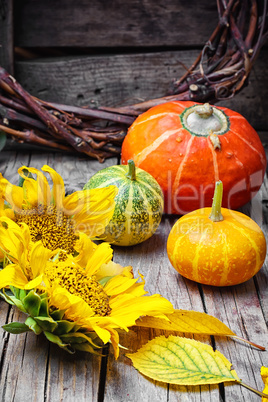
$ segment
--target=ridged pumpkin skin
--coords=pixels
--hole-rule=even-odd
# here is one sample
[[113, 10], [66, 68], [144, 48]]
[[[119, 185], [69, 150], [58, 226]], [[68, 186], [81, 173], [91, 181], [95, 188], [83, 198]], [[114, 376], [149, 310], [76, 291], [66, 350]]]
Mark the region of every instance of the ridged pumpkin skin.
[[126, 177], [129, 169], [128, 166], [116, 165], [101, 170], [91, 177], [83, 189], [90, 189], [104, 187], [111, 185], [115, 185], [119, 190], [115, 200], [115, 210], [112, 218], [108, 225], [102, 238], [107, 241], [115, 245], [126, 246], [134, 245], [143, 242], [153, 235], [157, 229], [161, 221], [164, 203], [163, 194], [160, 187], [154, 178], [149, 174], [141, 169], [136, 168], [136, 180], [132, 180]]
[[264, 262], [266, 254], [266, 241], [263, 233], [258, 225], [249, 217], [239, 212], [223, 208], [220, 210], [223, 216], [223, 220], [219, 222], [212, 222], [209, 216], [211, 212], [211, 208], [204, 208], [189, 213], [180, 218], [173, 226], [169, 235], [167, 243], [167, 253], [170, 261], [173, 266], [182, 276], [202, 284], [218, 286], [226, 286], [240, 284], [252, 278], [260, 269]]
[[216, 180], [221, 180], [225, 189], [222, 207], [237, 209], [251, 200], [262, 184], [266, 166], [266, 159], [265, 152], [257, 133], [242, 115], [226, 108], [212, 106], [217, 110], [222, 111], [227, 120], [227, 128], [226, 132], [218, 136], [221, 149], [214, 148], [209, 135], [197, 135], [190, 132], [183, 124], [183, 117], [187, 109], [199, 104], [192, 102], [181, 102], [175, 101], [156, 106], [139, 116], [131, 126], [124, 140], [122, 147], [122, 164], [126, 164], [128, 159], [133, 159], [136, 165], [148, 172], [157, 180], [164, 194], [165, 204], [165, 212], [182, 215], [188, 212], [201, 208], [210, 207]]

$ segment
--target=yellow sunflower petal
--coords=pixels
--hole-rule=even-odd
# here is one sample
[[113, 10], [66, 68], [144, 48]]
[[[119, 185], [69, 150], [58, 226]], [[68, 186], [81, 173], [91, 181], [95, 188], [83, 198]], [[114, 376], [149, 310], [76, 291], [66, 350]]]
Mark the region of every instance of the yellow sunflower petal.
[[11, 208], [7, 206], [4, 199], [2, 198], [0, 198], [0, 216], [4, 216], [9, 218], [13, 220], [15, 215], [14, 212]]
[[24, 287], [28, 282], [28, 280], [21, 269], [19, 265], [15, 264], [9, 264], [11, 265], [7, 265], [4, 269], [0, 270], [0, 289], [5, 287], [14, 286], [18, 288], [23, 289]]
[[97, 247], [97, 245], [93, 242], [90, 239], [85, 233], [79, 232], [79, 237], [75, 244], [75, 249], [77, 253], [77, 257], [74, 257], [75, 262], [81, 266], [81, 267], [85, 267], [87, 263], [89, 258], [94, 252]]
[[109, 243], [104, 242], [98, 245], [92, 254], [89, 258], [85, 269], [86, 274], [90, 276], [94, 275], [96, 271], [100, 268], [101, 265], [106, 263], [110, 261], [111, 260], [113, 255], [113, 251]]
[[39, 242], [34, 243], [30, 255], [30, 264], [32, 273], [34, 278], [38, 276], [44, 272], [46, 265], [47, 261], [54, 255], [58, 252], [56, 251], [58, 250], [52, 251], [44, 247], [41, 241], [37, 241]]
[[112, 329], [111, 331], [110, 329], [111, 337], [111, 341], [114, 351], [114, 355], [115, 359], [118, 359], [119, 355], [119, 335], [117, 331]]
[[0, 217], [0, 242], [1, 250], [7, 254], [9, 258], [13, 261], [20, 261], [24, 266], [27, 258], [27, 252], [29, 245], [30, 239], [30, 235], [28, 226], [24, 224], [20, 226], [10, 219], [5, 217]]
[[108, 263], [104, 264], [102, 264], [100, 268], [95, 274], [97, 280], [100, 280], [101, 278], [108, 277], [112, 277], [117, 275], [121, 275], [125, 276], [129, 278], [133, 278], [133, 270], [131, 266], [123, 267], [119, 264], [118, 264], [113, 261], [109, 261]]
[[43, 171], [49, 173], [50, 176], [53, 182], [53, 190], [52, 188], [53, 195], [53, 199], [55, 204], [58, 209], [62, 209], [63, 207], [63, 203], [65, 195], [65, 189], [64, 182], [61, 176], [53, 169], [47, 165], [44, 165], [42, 168]]
[[40, 274], [40, 275], [36, 277], [32, 280], [27, 283], [24, 287], [24, 289], [28, 290], [33, 289], [39, 287], [40, 283], [41, 284], [43, 280], [43, 274]]
[[111, 333], [108, 330], [101, 327], [97, 325], [93, 325], [92, 327], [95, 332], [96, 332], [99, 337], [104, 343], [104, 344], [108, 343], [111, 337]]
[[164, 314], [171, 314], [174, 310], [172, 304], [168, 300], [157, 294], [149, 296], [137, 297], [133, 297], [128, 294], [124, 294], [110, 300], [110, 306], [112, 309], [111, 318], [119, 325], [126, 326], [128, 327], [134, 325], [136, 321], [139, 317], [147, 315], [152, 316], [160, 316]]
[[[44, 174], [37, 169], [31, 167], [29, 168], [24, 166], [18, 170], [19, 173], [24, 179], [23, 189], [27, 191], [27, 200], [32, 206], [41, 205], [49, 205], [51, 201], [51, 194], [49, 185], [47, 179]], [[25, 170], [26, 170], [33, 174], [36, 174], [37, 180], [30, 178], [25, 174]]]
[[19, 174], [24, 180], [22, 188], [23, 188], [24, 203], [23, 204], [29, 208], [30, 207], [35, 208], [38, 204], [38, 188], [37, 181], [27, 176], [26, 171], [27, 171], [31, 170], [25, 166], [23, 166], [17, 170]]
[[2, 251], [7, 254], [9, 258], [13, 261], [18, 261], [23, 251], [23, 243], [20, 238], [18, 238], [14, 232], [12, 230], [4, 228], [2, 225], [0, 228], [0, 243]]
[[108, 186], [108, 187], [96, 189], [88, 190], [84, 190], [84, 204], [80, 211], [73, 216], [73, 220], [75, 224], [75, 230], [88, 234], [91, 238], [100, 236], [104, 232], [105, 228], [109, 222], [112, 217], [114, 212], [115, 204], [114, 199], [118, 191], [117, 186]]
[[88, 192], [81, 190], [82, 191], [77, 191], [65, 197], [64, 200], [63, 204], [65, 213], [70, 216], [80, 213], [83, 209], [88, 208], [88, 204], [90, 203], [90, 199], [89, 194]]
[[23, 188], [12, 184], [7, 180], [5, 178], [1, 177], [0, 182], [0, 196], [11, 205], [13, 209], [17, 211], [21, 211], [23, 203], [24, 198], [23, 195]]
[[[138, 281], [138, 278], [130, 278], [120, 275], [114, 277], [108, 281], [104, 288], [105, 292], [110, 296], [118, 295], [127, 291]], [[141, 295], [148, 293], [144, 290], [144, 285], [140, 283], [140, 286], [138, 286], [142, 288], [141, 294], [138, 295]]]
[[54, 283], [54, 285], [48, 291], [50, 295], [50, 304], [62, 310], [66, 310], [66, 316], [70, 319], [77, 322], [79, 324], [84, 322], [85, 318], [95, 315], [93, 309], [83, 300], [78, 296], [72, 294], [62, 287]]

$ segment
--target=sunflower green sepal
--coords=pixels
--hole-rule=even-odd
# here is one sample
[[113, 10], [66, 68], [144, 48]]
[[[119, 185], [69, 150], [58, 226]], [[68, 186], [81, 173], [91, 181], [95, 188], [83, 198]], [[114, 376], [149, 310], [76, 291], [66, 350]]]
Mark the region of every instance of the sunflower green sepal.
[[49, 309], [48, 302], [47, 293], [45, 293], [40, 295], [41, 301], [39, 312], [39, 316], [43, 317], [47, 317], [49, 314]]
[[20, 289], [13, 286], [10, 286], [10, 289], [14, 296], [19, 300], [23, 300], [26, 295], [27, 295], [28, 291], [24, 289]]
[[60, 337], [50, 332], [46, 331], [44, 331], [44, 334], [49, 341], [56, 344], [60, 347], [70, 352], [70, 351], [67, 347], [69, 346], [68, 343], [63, 343]]
[[59, 321], [62, 320], [63, 316], [64, 316], [65, 310], [62, 310], [58, 309], [56, 310], [50, 311], [50, 315], [55, 321]]
[[[97, 352], [97, 349], [101, 349], [104, 345], [102, 341], [101, 341], [99, 337], [97, 337], [95, 333], [91, 332], [84, 333], [79, 331], [80, 332], [74, 332], [67, 334], [61, 336], [61, 339], [69, 343], [74, 350], [78, 350], [100, 355], [101, 353]], [[83, 331], [83, 329], [80, 330]]]
[[2, 326], [3, 329], [8, 332], [14, 334], [19, 334], [24, 333], [31, 330], [30, 329], [29, 326], [28, 326], [24, 323], [17, 322], [13, 322]]
[[34, 317], [34, 319], [37, 323], [42, 329], [44, 331], [54, 332], [54, 331], [58, 326], [57, 322], [52, 319], [54, 318], [48, 317], [50, 316], [46, 317], [38, 316], [40, 317]]
[[28, 314], [33, 317], [39, 316], [39, 313], [42, 301], [39, 295], [33, 290], [32, 290], [21, 300]]
[[32, 317], [29, 316], [26, 320], [25, 323], [29, 328], [31, 330], [37, 335], [41, 334], [43, 331], [43, 330]]
[[11, 286], [10, 289], [2, 289], [1, 295], [7, 303], [14, 305], [23, 312], [28, 315], [24, 323], [16, 322], [4, 325], [2, 328], [8, 332], [14, 334], [19, 334], [29, 331], [33, 331], [37, 336], [43, 332], [49, 341], [54, 343], [68, 352], [73, 353], [77, 350], [98, 354], [97, 350], [103, 347], [103, 343], [95, 332], [89, 332], [74, 321], [65, 320], [64, 317], [65, 310], [49, 310], [48, 295], [46, 292], [39, 294], [34, 290], [24, 290]]
[[1, 292], [0, 290], [0, 296], [8, 303], [15, 306], [21, 311], [25, 313], [27, 313], [27, 312], [23, 304], [19, 298], [18, 298], [13, 294], [9, 291], [4, 289], [3, 288]]
[[71, 322], [67, 320], [58, 320], [57, 323], [58, 324], [56, 329], [54, 331], [55, 334], [59, 336], [66, 334], [67, 334], [73, 330], [76, 331], [81, 327], [79, 326], [77, 326], [75, 322]]

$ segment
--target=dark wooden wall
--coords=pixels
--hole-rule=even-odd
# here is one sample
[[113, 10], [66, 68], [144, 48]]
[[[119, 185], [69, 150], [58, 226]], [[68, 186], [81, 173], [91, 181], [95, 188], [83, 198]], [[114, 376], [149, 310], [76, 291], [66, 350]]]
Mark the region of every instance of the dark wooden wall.
[[[216, 26], [218, 21], [216, 0], [143, 0], [80, 1], [70, 0], [23, 0], [0, 0], [0, 63], [32, 94], [44, 100], [76, 105], [115, 106], [134, 103], [144, 100], [166, 95], [173, 80], [181, 77], [185, 71], [193, 62]], [[268, 91], [268, 48], [264, 46], [251, 73], [248, 85], [235, 97], [220, 103], [237, 111], [244, 115], [259, 133], [264, 142], [268, 137], [268, 116], [266, 112]]]

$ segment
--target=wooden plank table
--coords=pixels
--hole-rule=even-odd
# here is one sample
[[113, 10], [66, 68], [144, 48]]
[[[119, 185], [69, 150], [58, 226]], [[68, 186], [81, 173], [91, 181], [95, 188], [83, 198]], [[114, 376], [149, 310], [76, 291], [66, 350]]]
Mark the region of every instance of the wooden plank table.
[[[122, 349], [119, 359], [115, 361], [112, 352], [103, 357], [78, 352], [74, 355], [70, 355], [45, 339], [42, 335], [37, 336], [32, 333], [17, 335], [11, 335], [0, 329], [0, 402], [37, 401], [66, 402], [103, 401], [107, 402], [134, 401], [184, 401], [259, 401], [261, 397], [238, 385], [222, 385], [187, 387], [164, 384], [147, 378], [136, 371]], [[163, 216], [162, 223], [154, 236], [145, 242], [134, 247], [114, 247], [114, 260], [122, 265], [132, 265], [135, 275], [140, 271], [145, 277], [147, 290], [151, 293], [160, 293], [171, 301], [175, 308], [192, 310], [209, 313], [222, 321], [239, 336], [268, 348], [268, 269], [267, 262], [256, 276], [244, 284], [232, 287], [220, 288], [199, 285], [182, 277], [171, 267], [166, 252], [166, 240], [172, 225], [178, 217]], [[103, 165], [82, 156], [24, 150], [11, 150], [0, 152], [0, 172], [13, 183], [17, 183], [17, 169], [23, 165], [41, 168], [45, 163], [54, 168], [64, 179], [67, 194], [81, 189], [87, 180], [99, 169], [118, 163], [115, 158], [107, 159]], [[208, 336], [194, 337], [214, 346], [230, 360], [239, 377], [247, 384], [259, 390], [263, 390], [263, 384], [260, 374], [261, 365], [268, 365], [268, 351], [261, 351], [242, 342], [223, 337], [214, 339]], [[268, 214], [267, 181], [266, 177], [264, 184], [252, 202], [243, 208], [243, 212], [250, 214], [268, 236], [267, 223]], [[121, 344], [133, 351], [162, 332], [148, 329], [136, 329], [121, 337]], [[0, 300], [0, 325], [13, 321], [23, 320], [23, 315]]]

